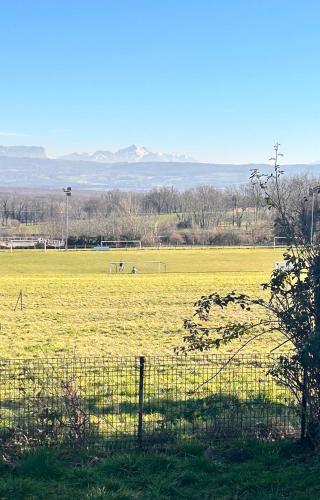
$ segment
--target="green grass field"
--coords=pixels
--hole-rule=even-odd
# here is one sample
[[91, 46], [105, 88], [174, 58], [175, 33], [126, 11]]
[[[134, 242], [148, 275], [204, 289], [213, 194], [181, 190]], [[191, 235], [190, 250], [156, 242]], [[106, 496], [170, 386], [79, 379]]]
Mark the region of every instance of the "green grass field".
[[[254, 295], [261, 295], [260, 283], [267, 279], [276, 260], [281, 260], [281, 249], [196, 249], [162, 250], [95, 251], [21, 251], [0, 253], [0, 316], [1, 330], [0, 344], [2, 357], [24, 357], [66, 355], [157, 355], [172, 354], [175, 346], [181, 344], [183, 318], [192, 316], [193, 304], [202, 294], [215, 290], [225, 292], [234, 289]], [[108, 274], [109, 262], [122, 260], [135, 262], [138, 270], [152, 271], [142, 262], [151, 260], [166, 262], [167, 274]], [[270, 347], [268, 339], [253, 344], [250, 351], [262, 352]], [[14, 309], [20, 289], [23, 290], [24, 310]], [[217, 323], [224, 321], [222, 314], [216, 318]]]
[[204, 455], [204, 448], [194, 443], [184, 444], [170, 453], [142, 453], [118, 454], [106, 458], [81, 454], [70, 454], [53, 450], [41, 450], [27, 455], [18, 460], [13, 468], [1, 462], [0, 495], [2, 500], [49, 499], [68, 500], [72, 499], [157, 500], [193, 499], [214, 500], [256, 499], [267, 500], [293, 499], [300, 500], [318, 500], [320, 496], [319, 473], [319, 457], [315, 454], [306, 453], [290, 443], [284, 441], [275, 443], [248, 442], [243, 448], [216, 448], [216, 456], [208, 460]]

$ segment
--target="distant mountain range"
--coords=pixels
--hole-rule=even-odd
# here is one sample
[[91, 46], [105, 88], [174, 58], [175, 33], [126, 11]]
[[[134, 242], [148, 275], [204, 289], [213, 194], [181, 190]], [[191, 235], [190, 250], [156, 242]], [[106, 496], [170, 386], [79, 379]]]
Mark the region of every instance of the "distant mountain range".
[[[150, 151], [144, 146], [133, 145], [126, 148], [120, 149], [116, 152], [112, 152], [104, 150], [99, 150], [91, 154], [86, 152], [80, 153], [76, 152], [59, 157], [57, 159], [72, 161], [90, 161], [102, 163], [117, 163], [156, 162], [195, 162], [195, 160], [185, 155], [179, 155], [155, 152], [155, 153]], [[36, 146], [0, 146], [0, 157], [21, 158], [40, 158], [44, 159], [48, 157], [44, 148]]]
[[120, 149], [114, 153], [109, 151], [99, 150], [92, 154], [86, 153], [74, 153], [60, 157], [61, 160], [92, 161], [102, 163], [117, 163], [156, 162], [194, 162], [195, 160], [188, 156], [163, 153], [155, 153], [148, 150], [145, 146], [132, 145], [126, 148]]
[[[69, 185], [76, 189], [97, 190], [103, 190], [114, 189], [139, 191], [161, 186], [173, 186], [178, 189], [184, 189], [206, 184], [221, 188], [248, 182], [251, 170], [256, 168], [263, 172], [270, 172], [272, 167], [265, 164], [242, 164], [244, 165], [199, 163], [192, 161], [186, 161], [181, 156], [173, 161], [165, 158], [172, 157], [159, 153], [151, 153], [144, 147], [133, 146], [120, 150], [116, 153], [102, 152], [97, 152], [92, 155], [76, 154], [54, 159], [47, 157], [44, 148], [19, 146], [9, 147], [0, 147], [0, 188], [28, 188], [59, 189]], [[287, 175], [310, 174], [316, 177], [320, 177], [320, 163], [314, 164], [283, 165], [283, 169]], [[112, 155], [112, 160], [106, 161], [108, 154]]]

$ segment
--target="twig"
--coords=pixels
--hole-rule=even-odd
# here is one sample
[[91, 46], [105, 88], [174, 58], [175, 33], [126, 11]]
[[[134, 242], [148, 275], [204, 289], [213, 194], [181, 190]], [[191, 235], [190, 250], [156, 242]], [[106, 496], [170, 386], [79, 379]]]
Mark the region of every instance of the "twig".
[[263, 335], [269, 332], [264, 331], [252, 337], [242, 345], [239, 349], [235, 351], [225, 363], [219, 369], [215, 374], [204, 382], [198, 385], [192, 392], [194, 393], [199, 389], [218, 376], [224, 368], [230, 364], [230, 363], [240, 351], [246, 347], [250, 342]]

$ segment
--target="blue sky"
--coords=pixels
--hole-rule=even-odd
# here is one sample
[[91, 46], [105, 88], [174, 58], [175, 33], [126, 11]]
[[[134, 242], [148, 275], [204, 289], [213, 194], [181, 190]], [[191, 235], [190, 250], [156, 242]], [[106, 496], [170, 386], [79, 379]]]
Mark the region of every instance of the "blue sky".
[[2, 0], [1, 5], [0, 28], [0, 61], [1, 67], [0, 90], [0, 144], [44, 145], [51, 156], [76, 151], [113, 150], [134, 143], [143, 144], [153, 150], [188, 154], [200, 160], [218, 162], [265, 162], [270, 155], [273, 143], [277, 140], [282, 144], [286, 162], [306, 162], [320, 160], [319, 126], [320, 122], [320, 2], [316, 0], [30, 0]]

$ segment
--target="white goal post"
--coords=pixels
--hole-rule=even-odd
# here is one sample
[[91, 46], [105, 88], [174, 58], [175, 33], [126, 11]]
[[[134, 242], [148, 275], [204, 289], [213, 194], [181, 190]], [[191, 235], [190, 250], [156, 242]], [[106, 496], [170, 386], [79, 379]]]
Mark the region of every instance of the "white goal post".
[[142, 244], [141, 240], [101, 240], [101, 245], [100, 243], [101, 248], [130, 248], [136, 248], [140, 249], [142, 248]]
[[130, 274], [143, 274], [166, 273], [166, 263], [159, 261], [149, 261], [127, 261], [109, 262], [109, 273]]
[[276, 236], [274, 237], [273, 246], [275, 250], [276, 246], [286, 246], [287, 242], [287, 237], [281, 236]]

